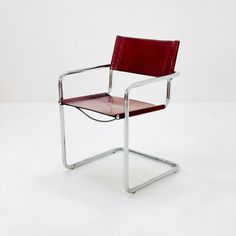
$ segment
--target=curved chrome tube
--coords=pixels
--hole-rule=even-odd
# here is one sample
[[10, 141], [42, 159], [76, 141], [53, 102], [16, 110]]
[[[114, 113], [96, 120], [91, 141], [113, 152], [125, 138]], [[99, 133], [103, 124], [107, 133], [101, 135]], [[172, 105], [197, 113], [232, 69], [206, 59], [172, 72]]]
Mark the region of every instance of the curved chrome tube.
[[179, 76], [180, 73], [178, 72], [176, 72], [172, 74], [159, 77], [154, 77], [140, 81], [133, 83], [126, 88], [125, 93], [129, 92], [131, 89], [142, 86], [146, 85], [151, 83], [158, 82], [162, 81], [167, 80], [167, 81], [172, 79], [178, 76]]
[[[170, 165], [174, 168], [166, 172], [135, 187], [131, 188], [130, 189], [129, 182], [129, 152], [131, 151], [129, 148], [129, 95], [132, 89], [152, 83], [167, 80], [166, 106], [168, 105], [170, 98], [170, 92], [171, 80], [175, 77], [179, 75], [179, 74], [180, 73], [176, 72], [174, 73], [169, 75], [158, 77], [156, 77], [136, 82], [127, 87], [124, 94], [124, 109], [125, 113], [124, 124], [124, 174], [124, 190], [130, 193], [133, 193], [142, 188], [162, 178], [178, 171], [179, 167], [178, 165], [174, 163], [160, 158], [154, 157], [152, 156], [152, 158]], [[141, 155], [145, 157], [145, 156], [150, 158], [151, 156], [149, 155], [143, 154], [139, 154]]]
[[[124, 109], [125, 113], [124, 126], [124, 147], [114, 148], [86, 159], [72, 164], [68, 164], [66, 156], [66, 148], [65, 131], [64, 108], [63, 104], [61, 104], [63, 97], [63, 80], [66, 76], [94, 69], [102, 68], [111, 66], [109, 64], [105, 65], [87, 68], [68, 72], [61, 75], [58, 81], [59, 91], [59, 102], [61, 122], [61, 132], [62, 154], [62, 158], [63, 164], [66, 168], [71, 169], [87, 164], [100, 159], [107, 156], [119, 151], [124, 151], [124, 187], [126, 191], [130, 193], [134, 193], [150, 184], [176, 172], [179, 170], [179, 166], [175, 163], [164, 159], [136, 151], [129, 148], [129, 94], [132, 89], [141, 86], [155, 82], [159, 82], [167, 79], [167, 86], [166, 103], [169, 103], [170, 95], [170, 85], [171, 79], [179, 75], [179, 73], [174, 73], [170, 75], [160, 77], [156, 77], [137, 82], [132, 84], [125, 90], [124, 97]], [[129, 154], [130, 152], [143, 157], [149, 158], [169, 165], [173, 168], [137, 186], [130, 188], [129, 183]], [[112, 88], [112, 71], [110, 68], [109, 81], [109, 88], [108, 92], [110, 92]]]
[[110, 64], [104, 64], [106, 65], [101, 65], [93, 67], [86, 68], [75, 70], [69, 71], [61, 75], [60, 78], [62, 78], [62, 79], [67, 76], [70, 75], [80, 73], [91, 70], [96, 69], [107, 67], [110, 67]]
[[69, 71], [63, 74], [59, 77], [58, 82], [59, 98], [59, 102], [60, 104], [63, 98], [63, 81], [66, 77], [66, 76], [80, 73], [91, 70], [103, 68], [108, 67], [110, 67], [110, 64], [104, 64], [106, 65], [101, 65], [93, 67], [92, 67], [81, 69]]

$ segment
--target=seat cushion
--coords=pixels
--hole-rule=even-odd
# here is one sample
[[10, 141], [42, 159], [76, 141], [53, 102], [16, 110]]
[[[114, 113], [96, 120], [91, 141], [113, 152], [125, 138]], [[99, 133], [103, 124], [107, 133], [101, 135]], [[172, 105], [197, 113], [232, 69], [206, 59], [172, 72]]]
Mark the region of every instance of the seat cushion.
[[[73, 107], [85, 109], [96, 112], [106, 115], [114, 117], [120, 119], [124, 118], [125, 115], [124, 110], [124, 99], [125, 98], [112, 96], [107, 93], [99, 93], [101, 94], [96, 94], [78, 97], [71, 98], [67, 99], [63, 99], [62, 102], [63, 105], [73, 106]], [[165, 105], [156, 105], [136, 100], [130, 99], [129, 102], [129, 116], [133, 116], [146, 113], [155, 111], [160, 110], [165, 108]]]

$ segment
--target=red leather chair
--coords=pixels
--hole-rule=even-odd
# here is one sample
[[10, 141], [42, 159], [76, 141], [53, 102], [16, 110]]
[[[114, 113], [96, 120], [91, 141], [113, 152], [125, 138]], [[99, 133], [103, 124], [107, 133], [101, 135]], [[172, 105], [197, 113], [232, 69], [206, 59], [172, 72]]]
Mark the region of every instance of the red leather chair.
[[[119, 151], [124, 152], [124, 187], [127, 192], [132, 193], [162, 178], [178, 171], [179, 167], [176, 163], [147, 154], [129, 149], [129, 117], [160, 110], [166, 108], [170, 99], [170, 94], [171, 80], [179, 74], [174, 70], [179, 45], [179, 41], [164, 41], [117, 36], [114, 48], [112, 59], [110, 64], [72, 71], [66, 73], [60, 76], [58, 84], [59, 86], [59, 101], [61, 124], [62, 158], [63, 164], [66, 168], [71, 169], [87, 164], [91, 162]], [[77, 108], [93, 120], [102, 121], [91, 116], [86, 113], [87, 110], [93, 111], [111, 117], [111, 121], [124, 119], [124, 147], [114, 148], [89, 158], [73, 164], [68, 164], [66, 157], [65, 126], [64, 128], [64, 106], [69, 106]], [[107, 92], [78, 97], [68, 98], [63, 98], [63, 80], [70, 75], [100, 68], [105, 68], [109, 68], [109, 87]], [[153, 159], [169, 165], [173, 168], [137, 186], [130, 188], [129, 183], [129, 153], [133, 153], [144, 157]], [[165, 104], [158, 105], [128, 98], [131, 91], [137, 87], [144, 86], [151, 83], [159, 82], [160, 81], [167, 81], [167, 87], [166, 100]], [[145, 79], [131, 84], [124, 92], [124, 97], [116, 97], [111, 95], [112, 85], [112, 76], [114, 71], [120, 71], [134, 73], [149, 76]]]

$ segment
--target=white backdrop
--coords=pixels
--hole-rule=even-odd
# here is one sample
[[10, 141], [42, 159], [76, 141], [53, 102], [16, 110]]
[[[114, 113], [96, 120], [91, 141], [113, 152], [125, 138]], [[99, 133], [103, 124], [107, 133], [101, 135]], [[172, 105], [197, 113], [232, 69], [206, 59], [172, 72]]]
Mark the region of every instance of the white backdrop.
[[[174, 84], [174, 93], [173, 100], [177, 102], [236, 102], [236, 66], [235, 0], [198, 0], [194, 1], [184, 0], [157, 0], [133, 1], [121, 0], [117, 1], [101, 0], [97, 1], [81, 0], [0, 0], [0, 27], [1, 31], [0, 44], [0, 102], [55, 102], [57, 98], [57, 80], [59, 75], [66, 70], [102, 64], [111, 62], [110, 61], [116, 34], [127, 36], [160, 39], [179, 39], [181, 43], [176, 69], [181, 72], [181, 76]], [[101, 81], [97, 78], [92, 81], [94, 86]], [[83, 88], [79, 86], [78, 93]]]

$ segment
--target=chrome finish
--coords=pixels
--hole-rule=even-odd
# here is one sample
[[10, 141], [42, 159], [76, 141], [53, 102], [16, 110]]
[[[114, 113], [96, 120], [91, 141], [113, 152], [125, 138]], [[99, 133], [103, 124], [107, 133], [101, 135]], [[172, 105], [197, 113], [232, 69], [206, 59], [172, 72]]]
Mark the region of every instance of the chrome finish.
[[164, 105], [168, 106], [170, 101], [170, 97], [171, 87], [171, 79], [169, 80], [167, 80], [167, 84], [166, 99], [166, 104]]
[[109, 84], [108, 93], [110, 93], [112, 89], [112, 81], [113, 75], [113, 71], [114, 70], [110, 69], [109, 74]]
[[159, 77], [155, 77], [147, 79], [133, 83], [125, 90], [128, 92], [129, 92], [134, 88], [149, 84], [151, 83], [158, 82], [166, 80], [169, 80], [178, 76], [179, 76], [180, 73], [178, 72], [176, 72], [172, 74]]
[[[125, 112], [124, 127], [124, 147], [117, 147], [91, 157], [72, 164], [67, 164], [66, 149], [65, 128], [64, 107], [61, 103], [63, 98], [63, 94], [62, 81], [65, 76], [86, 71], [87, 70], [111, 66], [109, 65], [102, 66], [94, 67], [75, 71], [68, 72], [62, 75], [59, 80], [58, 84], [59, 88], [59, 101], [61, 131], [62, 158], [62, 161], [65, 168], [72, 169], [85, 165], [102, 158], [110, 155], [119, 151], [124, 151], [124, 189], [129, 193], [134, 193], [139, 190], [167, 176], [177, 172], [179, 168], [178, 164], [164, 159], [159, 158], [155, 156], [136, 151], [136, 150], [129, 149], [129, 94], [132, 89], [138, 87], [155, 82], [167, 80], [167, 91], [166, 100], [168, 104], [170, 97], [170, 82], [172, 78], [176, 77], [179, 73], [174, 73], [170, 75], [148, 79], [131, 84], [125, 91], [124, 98], [124, 108]], [[130, 188], [129, 183], [129, 153], [133, 153], [140, 156], [158, 161], [171, 166], [173, 168], [137, 186]], [[112, 71], [110, 71], [109, 82], [109, 91], [111, 91], [112, 85]]]
[[89, 164], [89, 163], [107, 156], [112, 154], [121, 149], [122, 148], [114, 148], [104, 152], [91, 157], [80, 161], [72, 164], [68, 164], [67, 162], [66, 151], [66, 145], [65, 132], [65, 128], [64, 109], [64, 105], [59, 104], [60, 113], [61, 135], [62, 154], [62, 161], [65, 168], [70, 169], [74, 169], [75, 167], [79, 167], [84, 165]]
[[65, 131], [65, 127], [64, 110], [64, 106], [60, 104], [59, 105], [60, 117], [61, 133], [61, 138], [62, 154], [62, 161], [65, 168], [71, 168], [71, 165], [68, 165], [66, 161], [66, 148]]
[[104, 64], [106, 65], [101, 65], [93, 67], [86, 68], [75, 70], [69, 71], [61, 75], [60, 77], [63, 79], [67, 76], [70, 75], [80, 73], [91, 70], [98, 69], [106, 67], [108, 67], [111, 65], [109, 64]]
[[[139, 190], [161, 179], [174, 173], [177, 173], [179, 169], [179, 165], [171, 161], [164, 159], [151, 155], [140, 152], [135, 150], [129, 149], [129, 152], [139, 155], [143, 157], [152, 159], [153, 160], [158, 161], [165, 164], [170, 165], [172, 168], [170, 170], [166, 171], [163, 173], [155, 177], [148, 180], [141, 184], [131, 188], [129, 188], [129, 183], [128, 181], [125, 184], [125, 190], [130, 193], [134, 193]], [[128, 178], [126, 179], [127, 180], [128, 180]]]
[[125, 112], [124, 127], [124, 187], [125, 191], [130, 192], [129, 185], [129, 149], [129, 92], [126, 92], [124, 96], [124, 108]]
[[92, 67], [81, 69], [77, 70], [69, 71], [65, 73], [60, 76], [58, 81], [59, 97], [59, 103], [61, 103], [63, 99], [63, 80], [69, 75], [71, 75], [84, 72], [87, 71], [97, 69], [108, 67], [110, 67], [110, 64], [107, 64], [103, 65]]
[[[179, 75], [180, 74], [176, 72], [170, 75], [160, 77], [156, 77], [136, 82], [132, 84], [125, 90], [124, 97], [124, 108], [125, 112], [124, 127], [124, 187], [125, 191], [129, 192], [130, 193], [134, 193], [139, 190], [149, 185], [154, 182], [159, 180], [171, 174], [175, 173], [179, 170], [179, 166], [176, 163], [163, 159], [136, 151], [132, 150], [129, 149], [129, 94], [132, 89], [138, 87], [146, 85], [155, 82], [159, 82], [165, 80], [167, 80], [167, 103], [169, 102], [170, 96], [170, 83], [171, 79]], [[132, 188], [129, 187], [129, 151], [142, 156], [143, 157], [145, 157], [150, 158], [158, 161], [172, 166], [172, 169], [169, 170], [160, 175], [157, 176], [139, 185]]]
[[62, 78], [60, 77], [58, 81], [58, 87], [59, 97], [59, 101], [57, 102], [61, 103], [63, 98], [63, 89]]
[[[124, 152], [124, 189], [129, 193], [134, 193], [139, 190], [167, 176], [177, 172], [179, 168], [178, 164], [175, 163], [164, 159], [159, 158], [155, 156], [143, 153], [135, 150], [129, 149], [129, 119], [125, 119], [124, 138], [124, 148], [120, 147], [117, 147], [109, 150], [88, 158], [72, 164], [68, 164], [67, 160], [66, 151], [65, 125], [64, 112], [64, 105], [59, 104], [61, 123], [61, 134], [62, 156], [62, 162], [65, 168], [70, 169], [74, 169], [74, 168], [83, 166], [92, 162], [108, 156], [117, 152], [122, 151]], [[133, 153], [137, 155], [139, 155], [143, 157], [148, 158], [170, 165], [173, 168], [137, 186], [130, 188], [129, 185], [129, 153]], [[128, 100], [128, 96], [126, 100], [127, 102]], [[127, 107], [128, 103], [126, 106]]]

